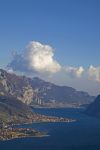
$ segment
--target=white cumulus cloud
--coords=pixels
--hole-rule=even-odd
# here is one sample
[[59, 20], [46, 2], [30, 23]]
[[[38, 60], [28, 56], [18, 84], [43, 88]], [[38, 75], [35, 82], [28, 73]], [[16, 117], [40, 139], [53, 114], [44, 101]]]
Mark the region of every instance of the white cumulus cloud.
[[23, 52], [23, 54], [15, 54], [12, 61], [9, 63], [8, 67], [11, 68], [16, 71], [31, 72], [48, 73], [54, 73], [58, 72], [61, 68], [60, 64], [54, 59], [54, 50], [51, 46], [43, 44], [42, 44], [39, 42], [31, 41]]
[[48, 45], [44, 45], [38, 42], [37, 42], [31, 41], [33, 42], [30, 42], [26, 49], [25, 56], [28, 61], [29, 65], [30, 68], [38, 72], [46, 72], [55, 73], [59, 71], [61, 67], [59, 63], [54, 59], [54, 51], [52, 47]]
[[69, 66], [65, 68], [66, 73], [70, 75], [71, 76], [73, 76], [79, 78], [82, 76], [85, 70], [84, 69], [82, 66], [78, 67], [75, 67]]
[[100, 66], [96, 67], [95, 67], [91, 65], [88, 70], [89, 78], [97, 81], [100, 82]]
[[31, 41], [26, 47], [21, 54], [17, 53], [15, 53], [14, 52], [12, 61], [8, 64], [8, 72], [12, 73], [15, 71], [16, 71], [29, 74], [30, 75], [32, 75], [32, 73], [37, 73], [41, 75], [45, 75], [50, 74], [50, 75], [60, 71], [59, 75], [60, 74], [65, 74], [65, 76], [69, 75], [72, 79], [74, 77], [77, 78], [82, 78], [85, 80], [92, 80], [100, 82], [100, 66], [95, 67], [92, 65], [87, 68], [82, 67], [84, 66], [73, 67], [75, 66], [70, 66], [64, 67], [66, 66], [61, 66], [59, 62], [54, 58], [54, 50], [50, 45], [46, 45], [39, 42], [33, 41]]

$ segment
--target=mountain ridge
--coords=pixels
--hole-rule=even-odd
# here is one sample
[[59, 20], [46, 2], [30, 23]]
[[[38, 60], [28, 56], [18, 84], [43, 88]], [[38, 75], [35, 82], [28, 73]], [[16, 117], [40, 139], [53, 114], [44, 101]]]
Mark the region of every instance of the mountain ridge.
[[48, 82], [45, 81], [37, 77], [31, 78], [24, 76], [20, 76], [13, 73], [14, 74], [9, 73], [6, 71], [2, 69], [0, 69], [0, 95], [4, 95], [8, 94], [8, 95], [16, 97], [16, 99], [17, 99], [28, 105], [32, 104], [33, 105], [45, 106], [46, 105], [55, 106], [59, 104], [59, 108], [61, 106], [61, 102], [65, 107], [65, 104], [74, 104], [78, 106], [78, 105], [87, 104], [93, 101], [94, 97], [95, 96], [90, 96], [87, 92], [79, 91], [71, 87], [65, 86], [61, 86]]
[[15, 97], [7, 95], [5, 96], [0, 96], [0, 124], [1, 122], [9, 124], [17, 122], [20, 123], [27, 122], [27, 121], [32, 115], [32, 111], [30, 107], [20, 101], [18, 101]]
[[94, 117], [100, 118], [100, 95], [98, 95], [92, 103], [88, 105], [88, 106], [85, 112], [86, 114]]

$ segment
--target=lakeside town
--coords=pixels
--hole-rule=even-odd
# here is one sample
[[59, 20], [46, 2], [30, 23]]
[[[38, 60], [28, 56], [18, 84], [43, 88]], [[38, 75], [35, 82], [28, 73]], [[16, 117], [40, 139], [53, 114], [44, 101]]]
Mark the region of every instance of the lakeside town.
[[35, 136], [36, 137], [40, 137], [47, 136], [47, 133], [35, 130], [32, 128], [23, 128], [17, 127], [17, 128], [13, 125], [27, 124], [34, 123], [39, 122], [37, 123], [46, 122], [68, 122], [66, 123], [75, 121], [77, 120], [69, 119], [70, 118], [56, 117], [48, 116], [37, 114], [33, 114], [33, 115], [30, 119], [25, 122], [25, 121], [22, 123], [17, 122], [13, 123], [15, 122], [9, 122], [8, 124], [6, 123], [5, 125], [5, 122], [1, 122], [0, 125], [0, 140], [3, 141], [9, 140], [17, 138], [33, 137]]
[[7, 127], [8, 128], [4, 128], [0, 129], [0, 140], [2, 141], [11, 140], [17, 138], [33, 137], [35, 136], [36, 137], [41, 137], [46, 136], [46, 133], [45, 132], [41, 132], [33, 129], [27, 128], [21, 128]]

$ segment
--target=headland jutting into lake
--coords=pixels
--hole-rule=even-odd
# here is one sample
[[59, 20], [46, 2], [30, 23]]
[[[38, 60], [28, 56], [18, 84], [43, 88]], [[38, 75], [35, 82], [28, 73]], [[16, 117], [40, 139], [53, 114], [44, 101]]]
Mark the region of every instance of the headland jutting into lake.
[[27, 124], [38, 122], [40, 123], [43, 122], [65, 122], [69, 123], [67, 122], [72, 122], [76, 121], [76, 120], [68, 118], [58, 117], [47, 116], [38, 114], [34, 114], [31, 118], [26, 120], [22, 123], [18, 121], [19, 122], [13, 122], [15, 121], [11, 122], [5, 124], [3, 121], [0, 125], [0, 140], [5, 141], [5, 140], [9, 140], [17, 138], [33, 137], [35, 136], [36, 137], [40, 137], [47, 136], [47, 133], [45, 132], [38, 131], [32, 128], [21, 128], [19, 127], [15, 128], [14, 125]]

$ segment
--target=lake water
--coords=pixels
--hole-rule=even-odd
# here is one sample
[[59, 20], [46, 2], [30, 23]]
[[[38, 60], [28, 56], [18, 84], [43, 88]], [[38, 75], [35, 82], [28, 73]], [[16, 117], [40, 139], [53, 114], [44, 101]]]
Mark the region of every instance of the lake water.
[[95, 118], [87, 116], [88, 115], [83, 114], [81, 109], [35, 109], [34, 111], [42, 114], [49, 115], [57, 116], [68, 117], [75, 119], [77, 119], [77, 122], [67, 123], [36, 123], [29, 125], [23, 125], [23, 127], [29, 127], [37, 129], [41, 131], [47, 131], [50, 136], [46, 137], [39, 138], [35, 137], [31, 138], [15, 139], [10, 141], [0, 142], [0, 150], [100, 150], [100, 119]]

